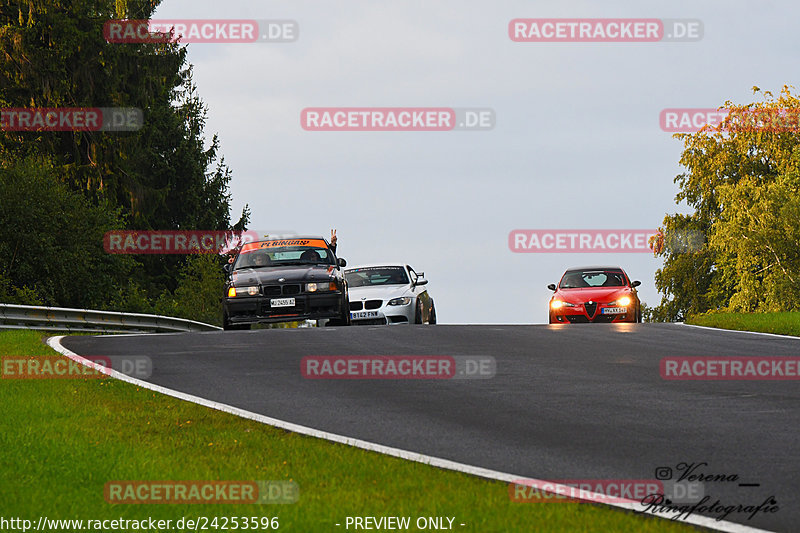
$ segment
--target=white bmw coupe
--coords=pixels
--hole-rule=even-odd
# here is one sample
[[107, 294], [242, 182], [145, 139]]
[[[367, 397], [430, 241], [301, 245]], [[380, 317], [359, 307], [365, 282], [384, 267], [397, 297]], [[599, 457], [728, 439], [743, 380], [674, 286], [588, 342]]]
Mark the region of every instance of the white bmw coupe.
[[431, 324], [436, 324], [436, 315], [434, 303], [426, 288], [427, 282], [423, 272], [417, 273], [407, 264], [390, 264], [365, 265], [346, 269], [345, 276], [349, 290], [349, 301], [352, 325]]

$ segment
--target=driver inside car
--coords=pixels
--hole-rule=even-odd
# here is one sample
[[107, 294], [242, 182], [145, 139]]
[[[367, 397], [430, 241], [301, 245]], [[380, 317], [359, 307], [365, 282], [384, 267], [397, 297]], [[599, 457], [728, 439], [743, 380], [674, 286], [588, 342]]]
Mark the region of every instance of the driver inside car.
[[264, 254], [255, 254], [253, 260], [252, 264], [257, 267], [270, 265], [271, 261], [268, 255]]
[[317, 263], [322, 262], [320, 254], [315, 250], [306, 250], [301, 254], [300, 259], [304, 261], [309, 262]]

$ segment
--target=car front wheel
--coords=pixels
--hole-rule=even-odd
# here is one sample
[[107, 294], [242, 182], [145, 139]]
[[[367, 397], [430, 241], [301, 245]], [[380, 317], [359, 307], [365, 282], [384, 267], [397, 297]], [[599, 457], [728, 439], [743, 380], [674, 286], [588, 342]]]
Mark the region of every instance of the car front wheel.
[[345, 300], [342, 307], [343, 307], [341, 322], [341, 325], [346, 326], [350, 326], [352, 322], [351, 319], [351, 314], [349, 308], [349, 301]]
[[351, 316], [349, 308], [349, 301], [345, 301], [342, 305], [342, 310], [340, 318], [334, 319], [329, 319], [326, 324], [327, 327], [342, 326], [349, 326], [352, 324], [351, 320]]
[[416, 306], [414, 323], [417, 324], [422, 324], [423, 322], [423, 311], [422, 302], [419, 300], [417, 300], [417, 304]]

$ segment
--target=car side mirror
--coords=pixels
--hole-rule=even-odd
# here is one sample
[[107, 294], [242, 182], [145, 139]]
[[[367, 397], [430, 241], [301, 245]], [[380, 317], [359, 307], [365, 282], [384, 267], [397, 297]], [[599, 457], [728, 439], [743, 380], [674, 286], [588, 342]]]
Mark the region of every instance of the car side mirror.
[[347, 265], [347, 264], [346, 260], [342, 258], [338, 258], [338, 266], [341, 267], [346, 267]]
[[231, 265], [230, 263], [226, 263], [222, 268], [225, 273], [229, 274], [231, 270]]
[[631, 284], [632, 287], [637, 287], [641, 285], [641, 282], [637, 280], [638, 281], [633, 281]]
[[556, 285], [551, 283], [546, 287], [552, 291], [556, 291]]
[[420, 285], [424, 285], [428, 283], [428, 280], [426, 279], [419, 279], [413, 284], [416, 286]]

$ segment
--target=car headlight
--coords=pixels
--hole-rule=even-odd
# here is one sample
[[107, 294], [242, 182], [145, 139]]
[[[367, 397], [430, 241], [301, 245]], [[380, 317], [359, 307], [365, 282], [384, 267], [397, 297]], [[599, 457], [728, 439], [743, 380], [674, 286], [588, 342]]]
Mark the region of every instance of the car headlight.
[[557, 300], [552, 300], [550, 304], [551, 308], [556, 309], [558, 309], [562, 307], [575, 307], [575, 304], [555, 299]]
[[612, 303], [613, 305], [617, 305], [621, 306], [626, 307], [631, 304], [632, 300], [629, 296], [624, 296], [620, 298], [617, 301]]
[[407, 305], [411, 303], [412, 299], [411, 297], [399, 297], [390, 300], [387, 305], [392, 306], [402, 306]]
[[259, 294], [259, 288], [256, 286], [247, 286], [245, 287], [230, 287], [228, 290], [228, 297], [247, 296], [254, 296]]
[[310, 283], [306, 284], [306, 292], [313, 292], [332, 291], [337, 289], [336, 282], [325, 282], [323, 283], [318, 282], [314, 283]]

